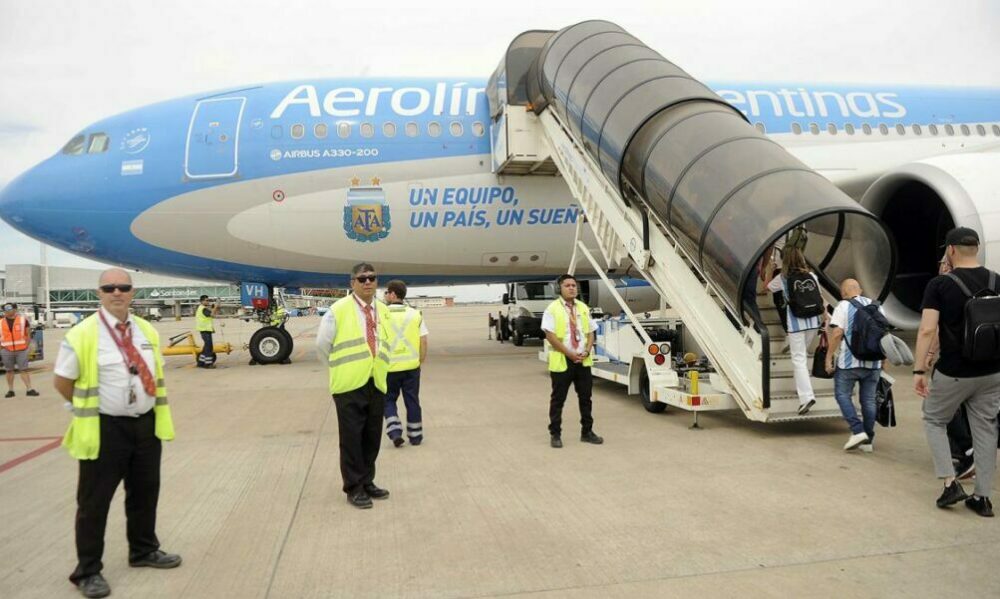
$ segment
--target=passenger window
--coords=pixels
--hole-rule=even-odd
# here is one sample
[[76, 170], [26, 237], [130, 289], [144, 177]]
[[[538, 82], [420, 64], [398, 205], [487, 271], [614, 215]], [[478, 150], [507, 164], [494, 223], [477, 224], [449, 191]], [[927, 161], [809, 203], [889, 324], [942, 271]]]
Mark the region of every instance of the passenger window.
[[95, 133], [90, 136], [87, 153], [92, 154], [105, 152], [108, 148], [109, 144], [109, 139], [107, 135], [103, 133]]
[[948, 123], [945, 127], [945, 131], [947, 135], [952, 136], [954, 136], [955, 132], [953, 125], [949, 124]]
[[339, 138], [348, 138], [351, 134], [351, 123], [347, 122], [339, 122], [337, 125], [337, 130]]
[[851, 124], [846, 124], [844, 128], [846, 133], [849, 135], [854, 135], [855, 133], [855, 127]]
[[810, 132], [815, 135], [819, 135], [819, 129], [818, 124], [814, 123], [810, 123], [809, 126]]
[[324, 123], [319, 123], [314, 126], [314, 136], [318, 139], [325, 139], [328, 134], [328, 126]]
[[912, 130], [915, 135], [922, 135], [922, 130], [921, 126], [917, 124], [913, 124], [912, 126]]
[[862, 126], [863, 131], [865, 135], [871, 135], [872, 133], [872, 128], [870, 124], [864, 123]]
[[882, 135], [888, 135], [889, 132], [888, 127], [886, 124], [880, 124], [879, 126], [879, 130]]
[[986, 130], [984, 126], [982, 125], [977, 125], [977, 131], [980, 136], [985, 136], [986, 134]]
[[81, 134], [74, 137], [66, 144], [62, 150], [62, 154], [73, 155], [79, 155], [83, 153], [84, 148], [85, 136]]
[[373, 137], [374, 133], [374, 124], [367, 122], [363, 122], [360, 127], [360, 130], [362, 137], [369, 138]]
[[895, 127], [896, 131], [899, 135], [905, 135], [906, 131], [905, 126], [901, 124], [897, 124]]
[[963, 124], [960, 128], [963, 135], [966, 136], [970, 135], [970, 129], [967, 125]]
[[384, 137], [395, 137], [396, 133], [396, 125], [391, 122], [384, 122], [382, 129]]
[[300, 124], [295, 124], [291, 126], [290, 134], [293, 139], [300, 139], [304, 137], [304, 125]]
[[800, 124], [796, 122], [792, 124], [792, 130], [794, 134], [798, 135], [802, 133], [802, 128]]
[[283, 135], [283, 127], [280, 125], [273, 125], [271, 129], [271, 137], [274, 139], [280, 139]]
[[754, 126], [760, 133], [765, 134], [766, 134], [766, 130], [765, 125], [761, 122], [755, 122]]
[[449, 126], [450, 132], [453, 137], [458, 137], [462, 135], [464, 131], [464, 128], [461, 122], [456, 121], [452, 121]]
[[433, 137], [440, 137], [442, 130], [441, 126], [437, 121], [433, 121], [428, 124], [428, 134]]
[[939, 134], [939, 130], [936, 124], [931, 124], [927, 127], [931, 135], [936, 136]]
[[419, 128], [416, 122], [407, 122], [405, 125], [405, 133], [407, 137], [416, 137], [419, 132]]
[[837, 133], [837, 128], [835, 124], [831, 123], [830, 122], [827, 126], [827, 131], [832, 135], [836, 135]]
[[[477, 137], [482, 137], [485, 133], [485, 128], [482, 122], [477, 121], [472, 124], [473, 135]], [[995, 131], [998, 128], [994, 127]]]

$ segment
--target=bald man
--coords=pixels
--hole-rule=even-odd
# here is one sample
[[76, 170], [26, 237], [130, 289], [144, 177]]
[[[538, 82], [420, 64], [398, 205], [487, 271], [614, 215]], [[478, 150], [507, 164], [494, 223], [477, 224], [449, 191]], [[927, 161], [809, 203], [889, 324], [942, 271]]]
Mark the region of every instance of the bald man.
[[[876, 387], [881, 374], [882, 361], [860, 360], [852, 354], [849, 345], [856, 314], [859, 309], [872, 303], [870, 299], [862, 295], [863, 290], [857, 280], [849, 278], [842, 282], [840, 290], [842, 301], [838, 303], [830, 320], [829, 339], [830, 349], [826, 358], [826, 371], [834, 374], [835, 396], [843, 416], [850, 428], [851, 435], [842, 449], [849, 451], [858, 448], [867, 453], [872, 452], [876, 417]], [[852, 400], [855, 383], [859, 385], [859, 396], [862, 414], [859, 419]], [[831, 351], [839, 346], [839, 354], [834, 362], [835, 351]]]
[[129, 564], [133, 567], [173, 568], [180, 565], [181, 557], [161, 551], [155, 528], [160, 481], [161, 441], [174, 439], [173, 423], [163, 380], [163, 366], [158, 333], [149, 323], [128, 313], [135, 292], [129, 273], [115, 267], [100, 274], [97, 293], [101, 306], [97, 312], [80, 322], [66, 334], [54, 367], [54, 386], [61, 396], [73, 404], [73, 418], [62, 444], [79, 463], [75, 527], [78, 564], [70, 578], [84, 597], [105, 597], [112, 591], [102, 575], [105, 528], [111, 502], [119, 484], [124, 480]]

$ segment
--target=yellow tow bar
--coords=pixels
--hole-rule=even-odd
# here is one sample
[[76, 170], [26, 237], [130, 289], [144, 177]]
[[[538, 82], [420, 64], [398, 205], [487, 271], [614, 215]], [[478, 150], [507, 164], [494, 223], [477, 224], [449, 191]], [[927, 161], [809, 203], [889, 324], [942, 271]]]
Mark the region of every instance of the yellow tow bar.
[[[193, 356], [197, 362], [197, 356], [201, 353], [202, 347], [195, 344], [193, 333], [188, 332], [177, 336], [171, 337], [169, 345], [162, 350], [163, 356], [189, 355]], [[214, 353], [231, 353], [232, 347], [230, 343], [215, 343], [213, 346]], [[179, 342], [187, 340], [186, 345]]]

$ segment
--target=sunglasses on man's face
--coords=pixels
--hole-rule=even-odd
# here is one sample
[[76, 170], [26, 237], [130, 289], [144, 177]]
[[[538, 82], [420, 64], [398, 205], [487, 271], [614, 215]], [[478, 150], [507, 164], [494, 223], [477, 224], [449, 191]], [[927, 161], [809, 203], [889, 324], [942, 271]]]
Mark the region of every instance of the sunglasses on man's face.
[[110, 284], [108, 285], [101, 285], [99, 288], [102, 292], [110, 294], [116, 290], [126, 294], [132, 290], [133, 286], [129, 284]]
[[360, 283], [375, 282], [377, 279], [377, 275], [364, 275], [355, 277], [355, 280]]

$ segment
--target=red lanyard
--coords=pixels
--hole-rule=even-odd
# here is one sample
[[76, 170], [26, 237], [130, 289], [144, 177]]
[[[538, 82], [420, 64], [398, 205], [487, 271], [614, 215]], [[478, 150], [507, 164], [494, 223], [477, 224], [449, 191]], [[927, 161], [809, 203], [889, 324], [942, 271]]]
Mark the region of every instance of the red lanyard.
[[133, 364], [126, 349], [126, 344], [123, 338], [120, 338], [114, 327], [109, 324], [102, 311], [99, 310], [98, 313], [101, 320], [123, 357], [126, 368], [130, 375], [134, 375], [138, 374], [138, 364]]

